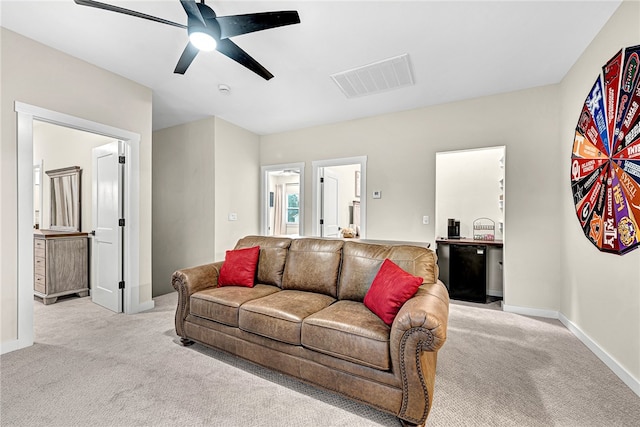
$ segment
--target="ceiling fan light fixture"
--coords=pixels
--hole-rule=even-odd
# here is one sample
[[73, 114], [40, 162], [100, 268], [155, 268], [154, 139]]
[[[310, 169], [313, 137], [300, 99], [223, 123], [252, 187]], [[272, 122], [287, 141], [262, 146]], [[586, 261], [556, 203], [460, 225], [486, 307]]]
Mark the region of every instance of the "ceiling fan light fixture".
[[198, 49], [202, 51], [212, 51], [216, 49], [217, 43], [216, 39], [211, 35], [204, 31], [197, 30], [195, 31], [189, 31], [189, 39], [192, 44]]

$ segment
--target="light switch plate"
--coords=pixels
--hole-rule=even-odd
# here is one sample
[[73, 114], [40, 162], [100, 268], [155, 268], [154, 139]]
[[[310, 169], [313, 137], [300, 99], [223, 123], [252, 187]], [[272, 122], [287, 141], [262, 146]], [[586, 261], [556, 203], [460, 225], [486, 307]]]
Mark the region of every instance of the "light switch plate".
[[238, 218], [237, 213], [229, 213], [228, 216], [228, 220], [231, 221], [237, 221]]
[[429, 223], [429, 216], [425, 215], [422, 220], [423, 225], [428, 225]]
[[375, 199], [381, 199], [381, 191], [377, 190], [378, 191], [373, 191], [372, 198]]

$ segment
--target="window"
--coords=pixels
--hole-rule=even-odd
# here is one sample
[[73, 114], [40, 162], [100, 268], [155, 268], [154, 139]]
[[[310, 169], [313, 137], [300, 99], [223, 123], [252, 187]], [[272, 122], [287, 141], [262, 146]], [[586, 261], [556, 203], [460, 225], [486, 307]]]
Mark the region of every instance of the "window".
[[299, 222], [300, 211], [299, 194], [299, 184], [286, 184], [286, 208], [287, 224], [298, 224]]

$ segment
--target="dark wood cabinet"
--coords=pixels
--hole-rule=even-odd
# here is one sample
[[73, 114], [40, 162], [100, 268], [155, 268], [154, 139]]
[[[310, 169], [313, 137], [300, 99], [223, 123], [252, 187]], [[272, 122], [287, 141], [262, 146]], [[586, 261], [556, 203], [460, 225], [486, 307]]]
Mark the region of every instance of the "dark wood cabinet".
[[462, 239], [437, 240], [438, 263], [440, 270], [440, 278], [449, 290], [450, 299], [481, 303], [487, 303], [487, 286], [489, 279], [488, 259], [489, 251], [496, 248], [502, 250], [502, 241], [490, 241]]
[[450, 260], [449, 267], [450, 289], [449, 287], [450, 298], [459, 300], [484, 303], [486, 302], [486, 261], [487, 247], [483, 245], [460, 245], [452, 244], [450, 251]]

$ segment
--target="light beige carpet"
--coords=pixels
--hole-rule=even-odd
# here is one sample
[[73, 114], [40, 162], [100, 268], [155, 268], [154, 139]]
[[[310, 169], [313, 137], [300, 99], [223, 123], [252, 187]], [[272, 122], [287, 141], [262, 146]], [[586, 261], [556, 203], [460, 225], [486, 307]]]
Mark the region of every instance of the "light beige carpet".
[[[185, 348], [179, 345], [173, 327], [176, 293], [157, 297], [155, 310], [135, 315], [118, 315], [96, 306], [87, 298], [70, 298], [48, 306], [35, 302], [36, 344], [32, 347], [3, 355], [0, 359], [1, 402], [0, 426], [399, 426], [398, 421], [392, 416], [199, 345]], [[640, 399], [581, 343], [557, 321], [526, 317], [470, 305], [451, 304], [448, 340], [439, 354], [433, 409], [427, 423], [431, 426], [636, 426], [640, 417]]]

